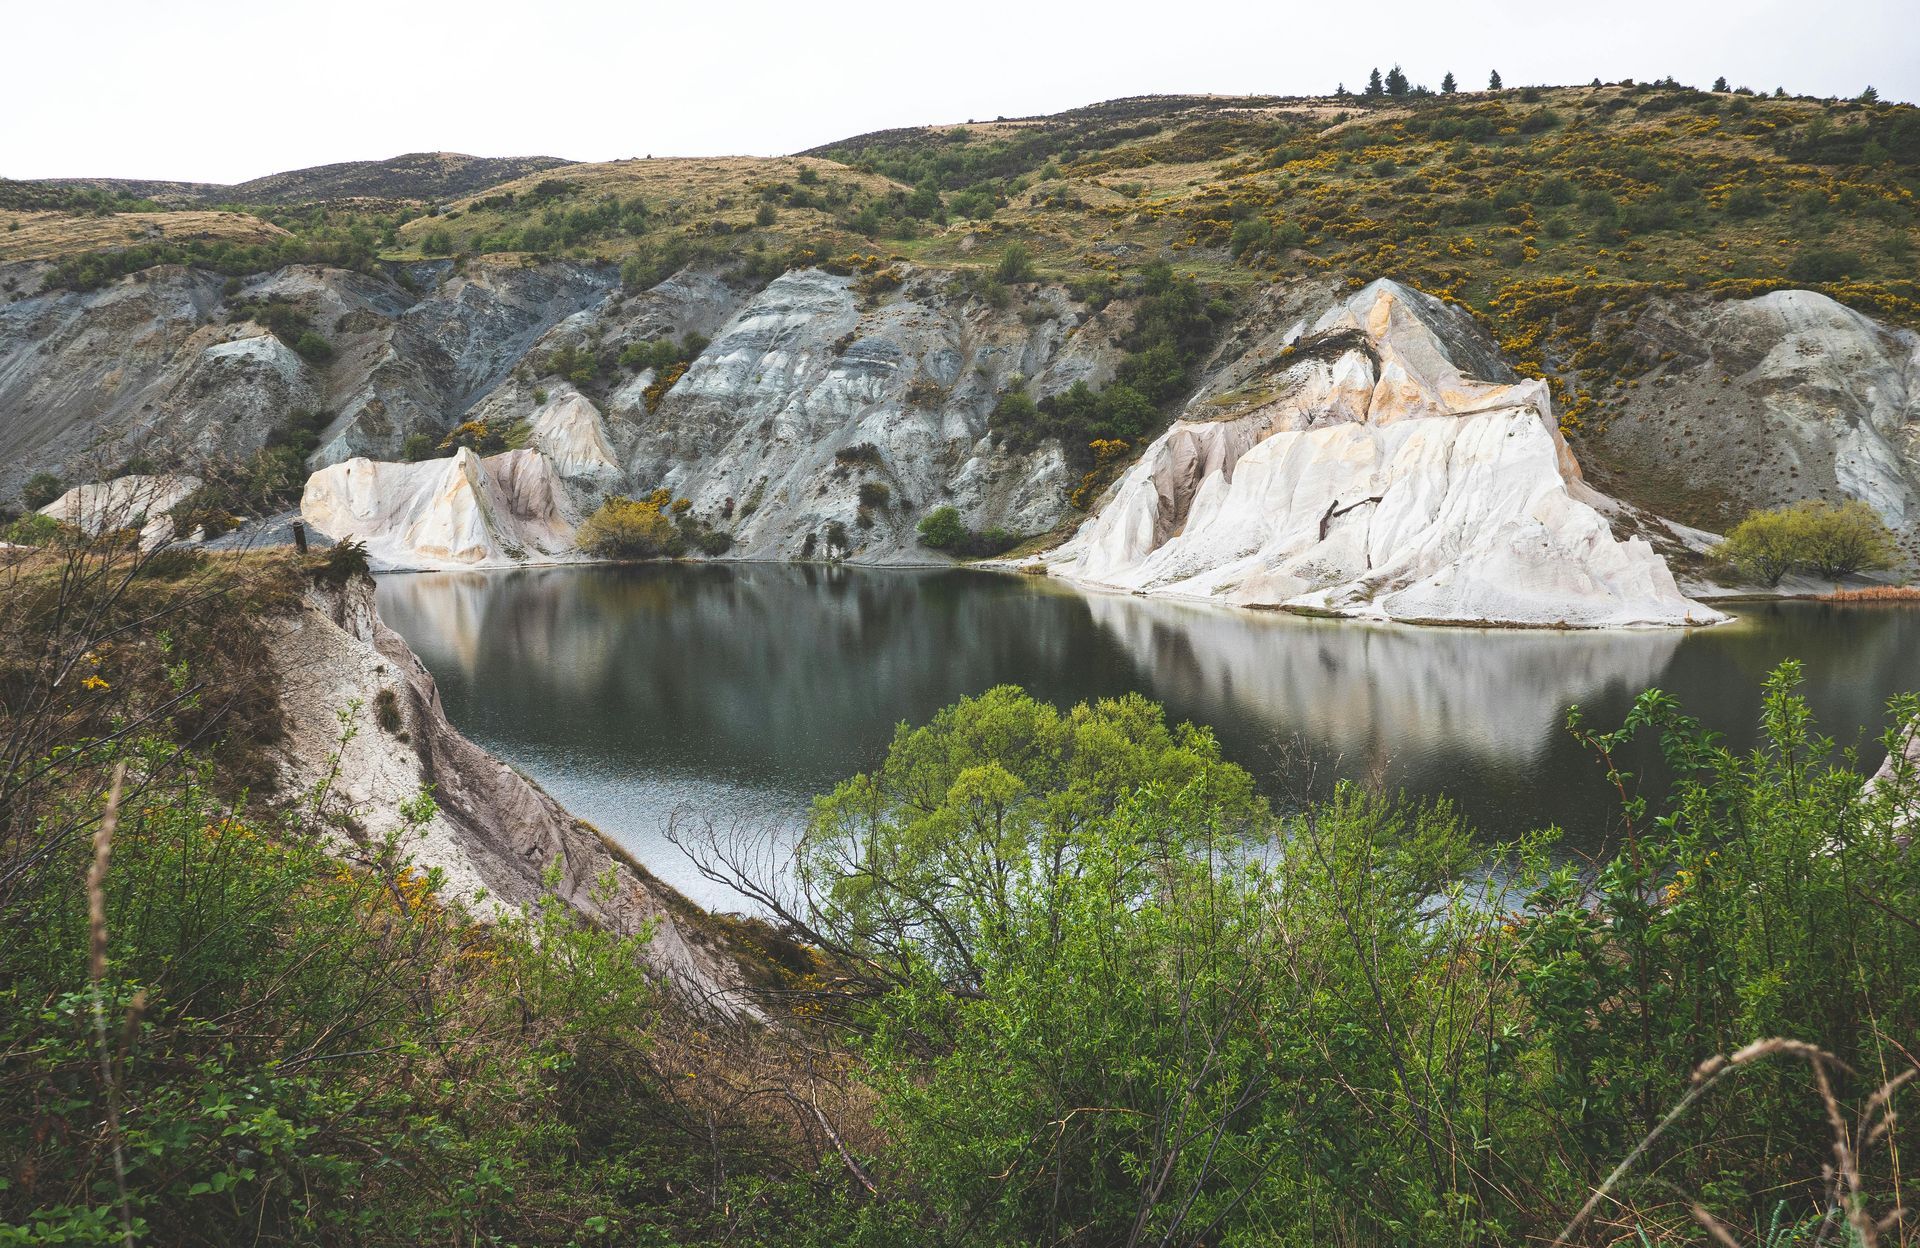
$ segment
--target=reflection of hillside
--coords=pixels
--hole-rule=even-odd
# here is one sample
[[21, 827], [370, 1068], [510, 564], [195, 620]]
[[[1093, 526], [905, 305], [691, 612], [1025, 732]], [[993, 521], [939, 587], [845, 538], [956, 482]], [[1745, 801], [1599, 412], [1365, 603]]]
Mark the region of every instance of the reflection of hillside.
[[556, 720], [587, 718], [617, 741], [646, 735], [646, 753], [657, 762], [710, 774], [777, 768], [829, 781], [873, 760], [901, 719], [917, 719], [992, 682], [980, 673], [1012, 670], [1036, 672], [1066, 666], [1085, 619], [1064, 600], [1027, 593], [1019, 583], [966, 575], [908, 575], [765, 565], [734, 567], [532, 571], [527, 573], [396, 577], [382, 582], [381, 609], [440, 679], [451, 705], [463, 704], [484, 683], [488, 733], [552, 747]]
[[[439, 678], [453, 722], [537, 777], [663, 870], [678, 856], [651, 838], [683, 802], [718, 818], [796, 817], [811, 795], [879, 759], [899, 722], [921, 722], [959, 698], [1010, 682], [1058, 704], [1137, 690], [1165, 704], [1171, 716], [1214, 726], [1229, 757], [1249, 767], [1279, 800], [1293, 797], [1311, 759], [1317, 791], [1337, 775], [1373, 778], [1420, 795], [1449, 794], [1476, 825], [1498, 836], [1557, 821], [1590, 843], [1615, 814], [1615, 803], [1592, 758], [1562, 728], [1566, 705], [1580, 703], [1600, 726], [1617, 725], [1642, 688], [1661, 686], [1738, 751], [1753, 745], [1763, 676], [1788, 656], [1806, 661], [1808, 698], [1823, 727], [1846, 744], [1881, 728], [1886, 697], [1920, 686], [1920, 612], [1790, 603], [1753, 607], [1742, 622], [1713, 630], [1561, 633], [1382, 626], [1076, 591], [1044, 580], [963, 572], [890, 572], [772, 564], [409, 575], [382, 579], [380, 608]], [[1658, 749], [1650, 741], [1628, 752], [1631, 771], [1658, 776]]]
[[1546, 749], [1571, 703], [1591, 704], [1601, 695], [1636, 692], [1656, 682], [1685, 637], [1678, 630], [1560, 633], [1536, 631], [1420, 628], [1268, 616], [1212, 606], [1102, 595], [1087, 599], [1092, 618], [1158, 679], [1177, 678], [1194, 686], [1204, 699], [1288, 729], [1318, 747], [1369, 764], [1429, 752], [1437, 745], [1508, 764], [1531, 762]]

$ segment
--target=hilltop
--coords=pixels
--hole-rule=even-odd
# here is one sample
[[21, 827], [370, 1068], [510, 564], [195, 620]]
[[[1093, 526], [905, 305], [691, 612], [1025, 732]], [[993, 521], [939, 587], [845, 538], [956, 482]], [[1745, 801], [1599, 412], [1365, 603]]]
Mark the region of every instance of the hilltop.
[[271, 174], [234, 184], [92, 177], [60, 178], [25, 182], [0, 180], [0, 206], [55, 208], [144, 200], [167, 206], [246, 205], [292, 204], [355, 198], [428, 201], [454, 197], [530, 173], [571, 163], [556, 157], [480, 157], [448, 152], [419, 152], [378, 160], [340, 162]]
[[[1867, 496], [1902, 525], [1911, 454], [1837, 455], [1850, 420], [1871, 424], [1875, 447], [1905, 445], [1907, 331], [1920, 323], [1913, 259], [1920, 229], [1920, 111], [1909, 105], [1626, 82], [1444, 93], [1130, 97], [1043, 117], [979, 119], [851, 136], [790, 156], [568, 162], [420, 156], [295, 172], [215, 192], [167, 183], [178, 204], [124, 199], [134, 186], [0, 183], [0, 286], [16, 305], [41, 293], [104, 291], [125, 276], [183, 265], [212, 284], [153, 292], [169, 325], [182, 308], [246, 334], [249, 299], [280, 300], [285, 340], [339, 353], [340, 362], [282, 359], [277, 368], [328, 418], [327, 446], [393, 458], [410, 437], [436, 444], [512, 372], [522, 404], [560, 377], [605, 409], [667, 339], [710, 338], [733, 317], [804, 290], [848, 324], [808, 323], [826, 359], [882, 325], [929, 375], [898, 377], [911, 412], [965, 407], [964, 427], [1021, 456], [1057, 443], [1082, 509], [1118, 467], [1097, 454], [1137, 453], [1216, 368], [1345, 291], [1382, 279], [1458, 304], [1514, 371], [1549, 382], [1552, 413], [1596, 487], [1694, 526], [1722, 530], [1753, 508], [1813, 497]], [[16, 385], [38, 424], [93, 439], [104, 404], [79, 409], [23, 369]], [[424, 324], [446, 313], [467, 337], [396, 338], [422, 361], [401, 371], [381, 364], [368, 327]], [[1805, 339], [1846, 365], [1830, 378], [1773, 348]], [[684, 462], [695, 441], [667, 430], [650, 471]], [[154, 393], [112, 401], [138, 431]], [[502, 301], [503, 320], [425, 289]], [[162, 379], [160, 411], [202, 409]], [[973, 371], [949, 376], [942, 360], [971, 358]], [[641, 404], [652, 422], [669, 382]], [[768, 283], [813, 271], [833, 282]], [[54, 342], [23, 322], [19, 341]], [[187, 375], [185, 353], [160, 378]], [[290, 276], [305, 264], [335, 276]]]

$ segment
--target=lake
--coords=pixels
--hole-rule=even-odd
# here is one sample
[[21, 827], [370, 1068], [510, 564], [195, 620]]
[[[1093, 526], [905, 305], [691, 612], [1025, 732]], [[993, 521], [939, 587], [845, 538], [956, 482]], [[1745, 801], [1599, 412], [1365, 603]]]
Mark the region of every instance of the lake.
[[956, 699], [1008, 682], [1059, 704], [1135, 690], [1165, 704], [1171, 717], [1211, 725], [1229, 757], [1251, 770], [1279, 805], [1290, 807], [1346, 776], [1421, 795], [1446, 794], [1491, 839], [1558, 823], [1576, 848], [1599, 847], [1616, 813], [1595, 762], [1564, 730], [1566, 708], [1578, 703], [1598, 726], [1614, 727], [1643, 688], [1662, 687], [1736, 747], [1753, 743], [1763, 677], [1787, 657], [1806, 662], [1806, 693], [1825, 731], [1878, 766], [1886, 698], [1920, 688], [1920, 609], [1794, 602], [1739, 605], [1737, 622], [1707, 630], [1587, 632], [1424, 628], [1329, 620], [1076, 591], [1045, 579], [965, 570], [873, 570], [809, 565], [707, 564], [391, 575], [380, 578], [379, 610], [435, 674], [451, 721], [618, 841], [663, 878], [710, 907], [741, 908], [739, 899], [704, 880], [663, 835], [675, 813], [754, 829], [791, 829], [803, 821], [811, 796], [880, 761], [898, 722], [920, 723]]

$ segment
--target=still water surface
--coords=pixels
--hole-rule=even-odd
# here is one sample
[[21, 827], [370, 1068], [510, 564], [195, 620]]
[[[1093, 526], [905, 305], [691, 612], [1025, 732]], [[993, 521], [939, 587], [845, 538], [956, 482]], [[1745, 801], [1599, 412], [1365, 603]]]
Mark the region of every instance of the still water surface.
[[1572, 632], [1387, 627], [1078, 592], [1045, 580], [962, 571], [890, 571], [779, 565], [698, 565], [397, 575], [380, 580], [380, 610], [434, 672], [453, 723], [536, 779], [570, 809], [617, 839], [668, 881], [709, 905], [738, 909], [739, 900], [701, 879], [663, 834], [676, 811], [759, 828], [800, 822], [811, 796], [880, 760], [898, 722], [920, 723], [953, 700], [1008, 682], [1058, 704], [1139, 689], [1177, 717], [1213, 726], [1230, 758], [1251, 769], [1282, 806], [1349, 775], [1422, 795], [1445, 793], [1492, 838], [1558, 823], [1574, 845], [1598, 845], [1614, 814], [1595, 764], [1564, 730], [1565, 710], [1577, 702], [1597, 725], [1614, 726], [1642, 688], [1661, 686], [1736, 747], [1752, 744], [1763, 676], [1786, 657], [1805, 660], [1808, 697], [1825, 730], [1878, 766], [1886, 697], [1920, 688], [1920, 610], [1792, 602], [1739, 607], [1739, 622], [1705, 631]]

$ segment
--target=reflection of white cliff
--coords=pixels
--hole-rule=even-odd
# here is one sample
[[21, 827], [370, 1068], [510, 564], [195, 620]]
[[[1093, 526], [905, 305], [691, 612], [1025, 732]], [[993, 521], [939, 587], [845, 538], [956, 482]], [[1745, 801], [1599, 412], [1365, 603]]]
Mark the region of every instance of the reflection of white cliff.
[[1636, 693], [1657, 683], [1685, 636], [1672, 630], [1619, 633], [1465, 629], [1413, 629], [1392, 625], [1367, 626], [1245, 613], [1205, 604], [1093, 594], [1086, 599], [1092, 619], [1160, 680], [1185, 679], [1201, 699], [1230, 707], [1238, 714], [1288, 728], [1313, 748], [1357, 760], [1381, 761], [1426, 753], [1437, 747], [1465, 751], [1502, 764], [1525, 764], [1545, 754], [1570, 704], [1592, 702], [1608, 690]]
[[1305, 336], [1297, 325], [1256, 352], [1214, 392], [1199, 396], [1110, 491], [1098, 514], [1050, 560], [1059, 576], [1096, 585], [1249, 605], [1279, 605], [1365, 618], [1590, 626], [1713, 623], [1725, 617], [1682, 596], [1663, 560], [1643, 540], [1616, 540], [1607, 519], [1619, 506], [1587, 486], [1555, 422], [1544, 382], [1515, 379], [1462, 312], [1384, 280], [1331, 308]]

